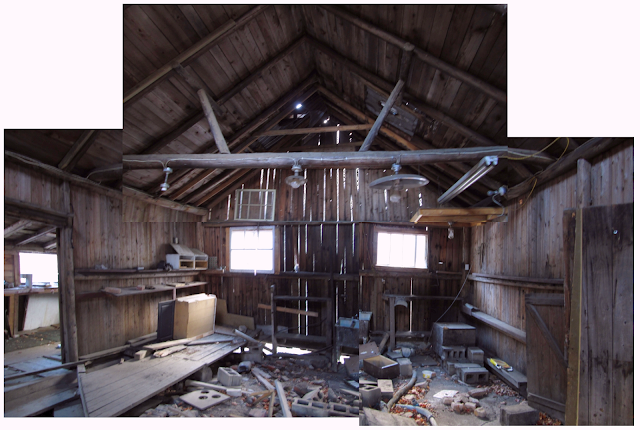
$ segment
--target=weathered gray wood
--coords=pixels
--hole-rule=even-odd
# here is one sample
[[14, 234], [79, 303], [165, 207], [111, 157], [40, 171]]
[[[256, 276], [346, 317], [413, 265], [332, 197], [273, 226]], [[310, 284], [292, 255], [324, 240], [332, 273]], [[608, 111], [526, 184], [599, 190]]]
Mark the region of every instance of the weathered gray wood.
[[49, 176], [64, 180], [87, 189], [118, 199], [122, 200], [122, 193], [116, 190], [102, 186], [90, 180], [61, 170], [53, 166], [48, 165], [39, 161], [22, 155], [17, 153], [5, 150], [5, 161], [12, 162], [20, 165], [25, 166], [38, 172], [47, 174]]
[[6, 387], [4, 393], [5, 417], [14, 416], [32, 416], [40, 413], [74, 397], [76, 392], [76, 388], [74, 382], [77, 379], [75, 373], [71, 372], [62, 375], [52, 376], [24, 384], [11, 387]]
[[331, 132], [342, 131], [365, 130], [371, 129], [374, 126], [371, 124], [358, 124], [354, 125], [344, 125], [336, 126], [316, 127], [308, 128], [286, 129], [282, 129], [266, 131], [259, 134], [260, 137], [269, 136], [294, 135], [305, 134], [326, 133]]
[[25, 219], [22, 219], [17, 222], [4, 229], [4, 237], [6, 238], [14, 233], [23, 229], [25, 229], [33, 223], [33, 221]]
[[136, 189], [127, 186], [123, 186], [123, 194], [128, 197], [134, 198], [154, 205], [182, 212], [203, 216], [203, 217], [208, 215], [208, 210], [192, 206], [182, 204], [168, 199], [160, 198], [155, 198], [148, 194]]
[[256, 368], [252, 368], [251, 371], [252, 373], [258, 380], [261, 383], [269, 390], [274, 390], [275, 388], [264, 376], [260, 374]]
[[86, 360], [74, 361], [76, 362], [65, 363], [58, 366], [40, 369], [22, 373], [18, 373], [13, 375], [3, 377], [6, 382], [7, 381], [33, 375], [35, 375], [46, 372], [59, 369], [66, 369], [77, 366], [77, 365], [86, 363]]
[[95, 141], [99, 133], [97, 130], [85, 130], [72, 146], [64, 157], [62, 161], [58, 164], [58, 168], [68, 172], [72, 170], [80, 159], [88, 150]]
[[496, 330], [516, 340], [521, 343], [526, 344], [526, 333], [522, 330], [516, 328], [487, 314], [468, 304], [465, 304], [461, 309], [463, 313], [470, 316]]
[[373, 125], [371, 129], [367, 135], [362, 146], [359, 151], [361, 152], [368, 151], [372, 144], [379, 131], [382, 124], [389, 113], [393, 107], [394, 104], [400, 95], [405, 83], [403, 80], [399, 80], [390, 95]]
[[284, 389], [280, 381], [276, 379], [275, 386], [278, 396], [282, 412], [284, 417], [290, 418], [292, 415], [288, 403]]
[[505, 156], [515, 151], [521, 154], [523, 150], [512, 150], [506, 147], [492, 147], [456, 148], [404, 151], [372, 151], [349, 153], [340, 152], [336, 153], [270, 153], [268, 158], [259, 153], [225, 154], [194, 154], [186, 156], [181, 154], [123, 155], [123, 164], [125, 169], [141, 169], [160, 168], [164, 165], [168, 165], [173, 168], [201, 168], [205, 169], [224, 168], [289, 168], [297, 161], [302, 167], [313, 168], [388, 168], [397, 161], [404, 165], [409, 165], [469, 161], [477, 161], [487, 155]]
[[28, 219], [32, 221], [39, 222], [60, 227], [65, 227], [70, 225], [73, 214], [53, 210], [42, 206], [17, 200], [12, 198], [4, 197], [4, 213], [17, 217]]
[[[503, 105], [506, 105], [506, 92], [498, 89], [465, 71], [458, 68], [423, 50], [417, 47], [413, 50], [415, 57], [436, 68], [444, 73], [457, 79], [479, 90]], [[402, 49], [408, 42], [356, 17], [336, 6], [330, 5], [321, 5], [321, 7], [349, 22], [361, 28]]]
[[250, 342], [255, 343], [256, 343], [262, 346], [262, 348], [270, 352], [270, 353], [274, 352], [272, 350], [266, 347], [265, 343], [251, 337], [243, 333], [236, 329], [234, 332], [235, 335], [240, 337]]
[[83, 383], [82, 379], [86, 373], [86, 369], [84, 364], [80, 364], [77, 368], [77, 372], [78, 392], [80, 398], [83, 414], [83, 416], [88, 417], [88, 412], [83, 389]]
[[550, 346], [556, 357], [562, 364], [565, 367], [567, 367], [567, 362], [559, 346], [553, 337], [551, 333], [536, 308], [530, 304], [526, 305], [528, 319], [529, 318], [532, 318], [534, 322], [535, 322]]
[[200, 89], [197, 93], [199, 98], [206, 118], [209, 124], [211, 132], [213, 136], [218, 149], [221, 154], [229, 154], [230, 152], [223, 134], [221, 130], [216, 117], [214, 113], [207, 94], [204, 89]]
[[586, 160], [581, 158], [577, 160], [577, 172], [576, 177], [577, 183], [576, 188], [577, 196], [577, 206], [583, 208], [591, 205], [591, 164]]
[[196, 92], [203, 88], [206, 95], [210, 105], [216, 115], [222, 117], [225, 113], [222, 107], [219, 106], [215, 101], [210, 92], [204, 89], [205, 85], [194, 76], [180, 64], [174, 64], [173, 68], [184, 81]]
[[[57, 229], [58, 249], [58, 261], [60, 304], [62, 332], [62, 347], [64, 352], [63, 357], [64, 362], [73, 362], [78, 361], [78, 347], [76, 313], [76, 298], [74, 272], [73, 226], [67, 225]], [[71, 203], [70, 186], [68, 181], [64, 181], [62, 185], [62, 192], [63, 206], [68, 213], [72, 210]]]
[[16, 242], [16, 246], [22, 246], [32, 242], [56, 230], [56, 227], [46, 227], [42, 229], [41, 229], [32, 236], [29, 237], [17, 243]]

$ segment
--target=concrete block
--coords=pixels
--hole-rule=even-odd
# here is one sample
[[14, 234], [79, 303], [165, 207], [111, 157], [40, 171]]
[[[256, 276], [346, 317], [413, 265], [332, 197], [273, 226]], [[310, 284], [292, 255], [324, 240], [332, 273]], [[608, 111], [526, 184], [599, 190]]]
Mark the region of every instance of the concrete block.
[[452, 375], [458, 375], [459, 380], [460, 379], [462, 378], [461, 374], [461, 370], [465, 368], [482, 368], [482, 366], [478, 364], [474, 363], [455, 363], [453, 366], [453, 372], [449, 374]]
[[461, 323], [437, 323], [433, 325], [433, 344], [443, 346], [474, 346], [476, 342], [476, 331], [475, 327]]
[[412, 364], [410, 359], [406, 358], [399, 358], [396, 360], [399, 366], [400, 374], [400, 376], [404, 377], [408, 377], [412, 376]]
[[469, 346], [471, 347], [467, 347], [467, 352], [466, 357], [470, 362], [475, 363], [482, 365], [484, 361], [484, 352], [481, 348], [473, 346]]
[[476, 409], [476, 404], [472, 402], [467, 402], [463, 404], [466, 411], [470, 412]]
[[453, 402], [451, 405], [451, 410], [454, 412], [459, 413], [463, 413], [464, 411], [464, 403], [457, 402]]
[[474, 415], [480, 418], [486, 418], [487, 414], [487, 412], [484, 407], [479, 407], [474, 410]]
[[315, 401], [296, 398], [293, 402], [291, 408], [292, 412], [299, 416], [314, 417], [329, 417], [329, 412], [328, 405], [325, 403]]
[[451, 375], [455, 374], [456, 370], [454, 366], [458, 363], [462, 361], [458, 359], [449, 358], [448, 360], [443, 360], [442, 363], [442, 367], [444, 371], [446, 371], [447, 374]]
[[502, 406], [500, 414], [500, 422], [502, 426], [535, 425], [539, 417], [538, 411], [529, 406], [526, 402], [520, 404], [511, 406]]
[[241, 361], [250, 361], [256, 363], [262, 363], [263, 357], [262, 348], [259, 346], [250, 346], [248, 352], [241, 352]]
[[208, 366], [204, 366], [192, 375], [192, 379], [193, 379], [204, 382], [208, 382], [212, 380], [213, 376], [212, 369]]
[[436, 348], [436, 350], [442, 360], [455, 359], [465, 359], [466, 351], [466, 346], [440, 346]]
[[389, 379], [398, 377], [400, 373], [398, 363], [395, 361], [383, 356], [379, 355], [378, 356], [367, 358], [363, 360], [363, 367], [365, 372], [379, 379], [382, 378]]
[[268, 412], [263, 409], [259, 408], [254, 408], [249, 411], [249, 416], [252, 417], [266, 417]]
[[348, 417], [357, 417], [359, 414], [359, 408], [338, 403], [330, 402], [328, 405], [329, 416]]
[[481, 398], [486, 396], [488, 393], [488, 389], [486, 388], [476, 388], [471, 390], [467, 393], [472, 397], [477, 398]]
[[231, 397], [241, 397], [242, 395], [242, 390], [239, 388], [229, 388], [226, 390], [226, 394]]
[[227, 367], [218, 367], [217, 377], [218, 381], [224, 386], [232, 386], [230, 387], [240, 386], [242, 382], [242, 376], [232, 369]]
[[390, 400], [394, 393], [393, 384], [392, 380], [388, 379], [379, 379], [378, 382], [378, 387], [380, 388], [381, 392], [381, 396], [382, 400], [386, 400], [386, 401]]
[[487, 370], [483, 368], [461, 368], [460, 371], [460, 380], [465, 383], [470, 384], [484, 383], [489, 382], [489, 374]]
[[320, 391], [322, 387], [318, 387], [309, 392], [304, 395], [303, 395], [302, 399], [307, 400], [312, 400], [323, 401], [324, 399], [324, 395], [322, 391]]
[[381, 399], [381, 391], [380, 387], [375, 386], [365, 386], [360, 388], [360, 393], [362, 400], [363, 407], [373, 408], [377, 407]]
[[250, 371], [252, 366], [251, 361], [243, 361], [238, 364], [238, 372], [241, 373], [247, 372]]

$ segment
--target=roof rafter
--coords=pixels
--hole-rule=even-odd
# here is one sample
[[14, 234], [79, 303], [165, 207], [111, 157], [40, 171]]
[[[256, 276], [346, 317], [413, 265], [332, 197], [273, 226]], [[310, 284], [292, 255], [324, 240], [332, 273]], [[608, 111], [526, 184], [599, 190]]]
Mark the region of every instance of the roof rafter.
[[48, 226], [43, 228], [38, 231], [33, 235], [17, 243], [16, 242], [16, 246], [22, 246], [32, 242], [56, 230], [56, 227], [55, 227]]
[[97, 130], [86, 130], [81, 135], [74, 143], [58, 165], [57, 167], [63, 171], [70, 172], [76, 165], [79, 161], [86, 153], [95, 141], [99, 133]]
[[[415, 57], [436, 68], [442, 72], [463, 82], [479, 90], [483, 93], [492, 98], [504, 106], [507, 99], [506, 92], [500, 90], [471, 74], [458, 68], [419, 48], [415, 47], [413, 51]], [[318, 6], [347, 21], [357, 26], [402, 49], [408, 42], [361, 19], [356, 17], [336, 6], [332, 5], [318, 5]]]

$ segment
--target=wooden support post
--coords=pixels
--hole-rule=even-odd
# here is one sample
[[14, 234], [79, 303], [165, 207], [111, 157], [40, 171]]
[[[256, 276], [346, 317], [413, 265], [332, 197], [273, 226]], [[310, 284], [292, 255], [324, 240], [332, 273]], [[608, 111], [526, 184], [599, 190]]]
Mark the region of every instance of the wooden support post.
[[[61, 338], [62, 348], [64, 353], [63, 358], [63, 363], [78, 361], [78, 350], [77, 335], [74, 272], [73, 229], [72, 225], [58, 228], [58, 254], [59, 286], [60, 314], [63, 325], [63, 337]], [[68, 182], [64, 181], [62, 186], [64, 207], [65, 211], [71, 211], [71, 206], [70, 187]]]
[[276, 354], [278, 345], [276, 337], [277, 328], [276, 319], [276, 303], [274, 299], [275, 291], [275, 284], [270, 286], [271, 310], [271, 315], [272, 337], [272, 345], [273, 353]]
[[205, 116], [206, 117], [216, 144], [220, 153], [223, 154], [230, 154], [229, 148], [228, 148], [223, 134], [214, 113], [207, 94], [204, 89], [200, 89], [197, 93], [199, 97]]
[[576, 175], [577, 183], [576, 187], [577, 197], [577, 207], [584, 208], [591, 205], [591, 165], [586, 159], [581, 158], [577, 160], [577, 177]]
[[377, 135], [386, 117], [393, 107], [404, 86], [404, 80], [399, 80], [394, 89], [387, 100], [378, 117], [374, 123], [365, 140], [359, 151], [362, 152], [366, 151], [370, 148], [372, 143], [374, 139]]
[[393, 350], [396, 345], [396, 341], [395, 318], [395, 307], [396, 301], [395, 297], [389, 297], [389, 304], [390, 308], [389, 315], [390, 320], [389, 323], [389, 333], [390, 335], [389, 350]]
[[400, 61], [398, 76], [398, 80], [402, 80], [406, 82], [408, 81], [408, 76], [409, 74], [411, 61], [413, 56], [413, 52], [416, 47], [412, 44], [407, 42], [403, 47], [402, 54]]

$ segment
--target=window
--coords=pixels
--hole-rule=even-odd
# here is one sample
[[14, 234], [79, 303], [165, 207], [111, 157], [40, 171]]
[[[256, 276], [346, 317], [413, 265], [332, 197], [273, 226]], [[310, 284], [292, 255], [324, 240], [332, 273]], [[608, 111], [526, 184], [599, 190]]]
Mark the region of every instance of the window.
[[266, 221], [274, 221], [274, 215], [275, 189], [266, 190], [254, 189], [240, 189], [236, 190], [235, 201], [235, 220]]
[[49, 283], [53, 286], [57, 285], [58, 281], [58, 273], [57, 254], [23, 253], [19, 253], [20, 269], [20, 274], [32, 274], [32, 284], [45, 284]]
[[412, 268], [427, 269], [427, 235], [418, 233], [403, 233], [383, 231], [377, 231], [377, 256], [376, 265], [386, 267]]
[[270, 273], [274, 273], [274, 227], [236, 227], [230, 228], [230, 271], [240, 271]]

